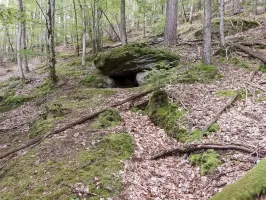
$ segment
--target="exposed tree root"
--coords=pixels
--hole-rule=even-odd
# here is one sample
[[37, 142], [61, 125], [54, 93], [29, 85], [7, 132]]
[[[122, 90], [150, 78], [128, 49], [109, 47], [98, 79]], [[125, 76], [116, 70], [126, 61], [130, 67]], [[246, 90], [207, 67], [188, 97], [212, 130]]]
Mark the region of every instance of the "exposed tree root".
[[54, 135], [73, 127], [79, 124], [81, 124], [96, 117], [107, 110], [112, 107], [116, 107], [121, 105], [138, 98], [145, 96], [150, 93], [163, 87], [164, 86], [160, 86], [156, 87], [147, 91], [134, 95], [126, 99], [119, 102], [115, 103], [108, 107], [100, 110], [87, 116], [82, 117], [75, 121], [71, 123], [67, 124], [63, 127], [55, 130], [43, 136], [39, 137], [36, 138], [29, 141], [25, 144], [19, 147], [12, 149], [5, 153], [1, 155], [0, 154], [0, 159], [2, 159], [6, 157], [23, 149], [25, 149], [29, 147], [38, 145], [40, 143], [46, 138], [52, 135]]
[[[156, 160], [160, 158], [165, 157], [171, 156], [177, 154], [181, 154], [192, 153], [198, 151], [211, 149], [218, 150], [236, 150], [245, 152], [254, 155], [254, 154], [258, 155], [257, 154], [256, 150], [252, 149], [253, 148], [248, 148], [244, 146], [235, 145], [231, 144], [224, 144], [226, 145], [218, 144], [217, 145], [211, 144], [192, 144], [194, 145], [189, 145], [182, 148], [177, 148], [160, 153], [151, 158], [154, 160]], [[260, 154], [260, 156], [264, 156], [265, 154], [265, 152], [264, 152]]]

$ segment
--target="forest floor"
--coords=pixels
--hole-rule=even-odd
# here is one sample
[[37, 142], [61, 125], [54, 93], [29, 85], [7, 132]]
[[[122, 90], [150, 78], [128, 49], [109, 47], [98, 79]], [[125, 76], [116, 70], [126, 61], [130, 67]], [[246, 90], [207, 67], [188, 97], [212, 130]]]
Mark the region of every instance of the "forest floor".
[[[93, 124], [94, 120], [81, 124], [48, 138], [37, 146], [20, 152], [10, 157], [0, 160], [0, 199], [130, 199], [134, 200], [157, 199], [208, 199], [213, 195], [222, 190], [227, 184], [235, 182], [247, 171], [253, 167], [260, 158], [246, 153], [231, 150], [225, 151], [217, 151], [220, 156], [221, 163], [211, 175], [201, 175], [200, 167], [191, 165], [187, 155], [178, 155], [154, 160], [150, 159], [157, 153], [184, 145], [165, 133], [165, 131], [157, 126], [141, 111], [133, 112], [132, 106], [149, 98], [144, 97], [136, 101], [127, 103], [118, 107], [123, 120], [116, 126], [104, 129], [94, 129]], [[75, 57], [72, 49], [57, 48], [57, 70], [59, 77], [59, 82], [57, 88], [50, 88], [45, 81], [48, 76], [46, 66], [36, 59], [30, 61], [31, 72], [26, 76], [30, 78], [30, 83], [21, 86], [18, 80], [14, 78], [16, 71], [14, 65], [1, 66], [0, 83], [0, 94], [7, 91], [13, 91], [16, 96], [28, 98], [18, 106], [10, 107], [0, 113], [0, 154], [29, 140], [30, 134], [37, 134], [32, 129], [33, 125], [39, 124], [38, 132], [49, 131], [53, 128], [62, 127], [80, 117], [96, 111], [146, 89], [146, 86], [133, 88], [112, 88], [106, 89], [88, 88], [80, 84], [80, 79], [91, 71], [94, 67], [91, 59], [86, 67], [80, 67], [80, 58]], [[202, 129], [229, 100], [236, 90], [241, 89], [241, 94], [231, 107], [221, 114], [217, 122], [220, 128], [213, 133], [198, 139], [192, 143], [240, 144], [255, 149], [259, 149], [265, 146], [266, 138], [266, 94], [260, 90], [246, 84], [251, 74], [261, 63], [243, 53], [234, 53], [229, 60], [214, 56], [213, 63], [219, 70], [221, 77], [207, 83], [177, 83], [169, 84], [164, 87], [173, 103], [184, 113], [182, 122], [189, 125], [190, 130]], [[181, 55], [181, 66], [187, 66], [199, 61], [197, 44], [186, 44], [170, 49]], [[67, 111], [61, 115], [52, 117], [52, 121], [40, 119], [46, 111], [55, 107]], [[262, 26], [237, 35], [266, 35], [266, 23]], [[258, 70], [251, 83], [257, 85], [266, 81], [266, 74]], [[134, 144], [134, 151], [130, 146], [124, 133], [130, 134]], [[265, 49], [256, 49], [265, 56]], [[266, 84], [259, 86], [266, 91]]]

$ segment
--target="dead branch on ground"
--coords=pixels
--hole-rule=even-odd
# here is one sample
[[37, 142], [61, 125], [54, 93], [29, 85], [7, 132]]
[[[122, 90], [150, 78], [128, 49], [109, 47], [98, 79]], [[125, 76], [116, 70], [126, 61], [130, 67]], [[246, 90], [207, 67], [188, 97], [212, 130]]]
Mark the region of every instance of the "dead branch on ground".
[[139, 93], [119, 102], [117, 102], [113, 104], [108, 107], [102, 109], [91, 114], [87, 116], [82, 117], [75, 121], [71, 123], [67, 124], [63, 127], [55, 130], [43, 136], [33, 139], [29, 141], [25, 144], [19, 147], [12, 149], [5, 153], [1, 155], [0, 154], [0, 159], [2, 159], [8, 156], [21, 150], [25, 149], [29, 147], [38, 145], [40, 143], [45, 139], [50, 136], [57, 134], [75, 126], [79, 124], [81, 124], [96, 117], [102, 113], [113, 107], [116, 107], [124, 104], [135, 99], [145, 96], [150, 93], [163, 87], [164, 86], [160, 86], [156, 87], [147, 91]]
[[[188, 154], [199, 151], [212, 149], [217, 150], [235, 150], [240, 151], [251, 154], [252, 155], [256, 154], [254, 149], [245, 147], [243, 146], [229, 144], [219, 145], [201, 144], [192, 144], [194, 145], [190, 145], [183, 147], [181, 147], [169, 150], [158, 154], [152, 157], [152, 160], [156, 160], [160, 158], [165, 157], [172, 156], [176, 154]], [[265, 156], [266, 151], [262, 152], [264, 153], [260, 153], [260, 156], [263, 157]]]

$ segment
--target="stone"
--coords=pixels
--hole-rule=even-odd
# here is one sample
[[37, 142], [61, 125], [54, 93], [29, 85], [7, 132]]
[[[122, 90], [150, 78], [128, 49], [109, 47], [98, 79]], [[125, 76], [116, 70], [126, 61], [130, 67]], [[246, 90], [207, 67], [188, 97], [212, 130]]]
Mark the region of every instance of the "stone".
[[170, 51], [158, 49], [151, 47], [145, 44], [131, 44], [127, 45], [113, 49], [105, 53], [100, 54], [94, 61], [96, 68], [103, 74], [110, 77], [119, 77], [136, 75], [137, 73], [142, 72], [146, 70], [150, 70], [154, 68], [159, 68], [163, 65], [168, 65], [174, 68], [178, 64], [179, 60], [179, 56], [172, 53]]
[[140, 87], [141, 86], [147, 83], [147, 80], [145, 80], [149, 77], [147, 76], [151, 73], [149, 71], [145, 71], [143, 72], [137, 73], [136, 78], [137, 83]]

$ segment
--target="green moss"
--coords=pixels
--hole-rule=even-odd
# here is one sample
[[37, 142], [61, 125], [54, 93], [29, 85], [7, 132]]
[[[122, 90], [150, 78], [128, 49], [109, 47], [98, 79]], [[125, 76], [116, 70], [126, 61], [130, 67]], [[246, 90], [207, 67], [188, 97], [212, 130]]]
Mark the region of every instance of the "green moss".
[[221, 163], [220, 159], [220, 155], [213, 150], [208, 150], [202, 153], [196, 154], [192, 154], [189, 156], [189, 160], [192, 165], [195, 165], [200, 167], [201, 175], [205, 175], [213, 173], [213, 172]]
[[266, 73], [266, 65], [262, 66], [260, 66], [259, 71], [264, 72], [262, 73]]
[[211, 200], [242, 200], [251, 200], [255, 199], [266, 192], [266, 159], [263, 159], [252, 169], [245, 174], [242, 178], [234, 183], [227, 186], [219, 193], [218, 194], [211, 198]]
[[51, 118], [61, 117], [69, 113], [70, 111], [70, 109], [63, 107], [62, 104], [58, 103], [53, 103], [49, 104], [49, 106], [46, 106], [46, 117], [53, 117]]
[[220, 130], [220, 128], [219, 124], [215, 123], [207, 130], [210, 132], [216, 132]]
[[219, 97], [231, 97], [235, 95], [235, 90], [221, 90], [219, 91], [215, 94]]
[[[92, 148], [76, 151], [71, 151], [66, 155], [61, 155], [55, 159], [46, 158], [50, 161], [42, 161], [43, 157], [52, 156], [46, 153], [49, 149], [49, 143], [44, 146], [37, 147], [34, 149], [30, 149], [27, 153], [13, 159], [0, 171], [0, 175], [1, 179], [0, 184], [1, 191], [0, 196], [0, 200], [21, 199], [33, 200], [37, 199], [41, 200], [54, 199], [78, 199], [78, 197], [72, 190], [70, 186], [73, 186], [77, 183], [82, 183], [87, 187], [89, 187], [89, 191], [97, 194], [98, 196], [94, 197], [87, 196], [87, 198], [98, 200], [100, 195], [101, 198], [113, 197], [119, 194], [122, 188], [122, 180], [118, 172], [123, 169], [123, 161], [129, 158], [132, 154], [134, 145], [132, 137], [128, 134], [124, 133], [119, 133], [102, 136], [97, 136], [97, 138], [89, 138], [92, 140], [97, 139], [101, 141]], [[81, 167], [90, 160], [93, 160], [90, 165], [82, 168]], [[58, 149], [54, 147], [50, 147], [51, 149]]]
[[[85, 86], [87, 87], [94, 88], [103, 88], [112, 87], [109, 85], [113, 85], [111, 83], [112, 80], [107, 80], [111, 78], [107, 77], [106, 77], [99, 73], [99, 72], [95, 72], [89, 75], [84, 76], [81, 80], [80, 83]], [[110, 84], [107, 83], [110, 82]]]
[[97, 129], [111, 127], [116, 126], [122, 119], [118, 110], [116, 109], [110, 108], [112, 109], [109, 109], [103, 113], [101, 113], [97, 119], [93, 122], [92, 127]]
[[13, 95], [15, 96], [8, 96], [4, 101], [5, 105], [20, 105], [27, 101], [29, 99], [26, 97], [18, 95]]
[[157, 90], [159, 91], [154, 92], [150, 99], [147, 107], [145, 112], [149, 115], [152, 121], [157, 125], [165, 130], [167, 134], [177, 139], [178, 139], [178, 129], [179, 127], [177, 123], [177, 120], [181, 118], [183, 114], [183, 111], [179, 111], [177, 106], [168, 102], [168, 96], [166, 92], [162, 90]]
[[231, 60], [230, 61], [235, 65], [241, 68], [250, 69], [250, 64], [244, 60], [237, 57], [233, 57], [229, 59]]
[[51, 93], [55, 88], [53, 84], [50, 84], [52, 83], [48, 80], [44, 81], [43, 83], [33, 90], [31, 96], [35, 98], [40, 98], [45, 96]]
[[54, 118], [49, 118], [47, 119], [40, 119], [33, 123], [31, 127], [30, 128], [28, 135], [30, 139], [34, 138], [41, 135], [45, 134], [52, 130], [54, 128], [55, 122], [56, 119]]
[[64, 94], [58, 94], [51, 103], [60, 104], [62, 104], [62, 107], [67, 109], [74, 110], [82, 108], [86, 108], [90, 107], [95, 109], [103, 104], [107, 98], [117, 93], [113, 90], [109, 89], [104, 89], [86, 88], [82, 88], [82, 85], [81, 87], [73, 89], [63, 93]]
[[[180, 57], [167, 50], [153, 48], [143, 43], [139, 43], [138, 45], [137, 43], [135, 44], [126, 45], [122, 47], [116, 48], [106, 53], [101, 54], [94, 60], [95, 66], [104, 74], [106, 73], [111, 75], [113, 70], [118, 70], [117, 68], [123, 66], [121, 67], [126, 67], [123, 64], [129, 61], [139, 57], [143, 59], [145, 58], [150, 60], [154, 60], [154, 63], [159, 62], [166, 61], [170, 64], [171, 62], [172, 67], [176, 66], [178, 63], [180, 59]], [[123, 68], [120, 69], [123, 70]]]
[[208, 66], [203, 64], [204, 63], [198, 63], [193, 66], [184, 74], [177, 77], [177, 82], [189, 83], [202, 82], [209, 82], [209, 81], [220, 77], [220, 74], [217, 68], [218, 67], [216, 67], [212, 65]]

